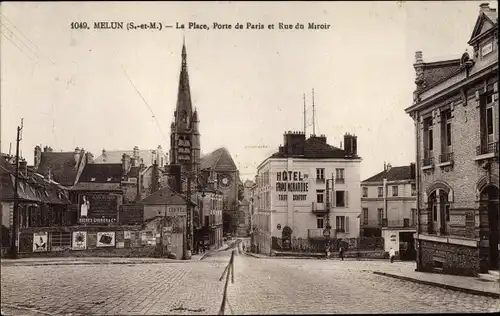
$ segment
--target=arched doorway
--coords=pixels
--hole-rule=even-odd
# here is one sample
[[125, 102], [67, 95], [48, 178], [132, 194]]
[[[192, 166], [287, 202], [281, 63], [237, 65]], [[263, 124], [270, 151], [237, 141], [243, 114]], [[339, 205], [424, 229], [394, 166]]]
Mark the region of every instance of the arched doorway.
[[487, 227], [488, 231], [489, 251], [488, 256], [489, 270], [499, 270], [499, 225], [499, 188], [493, 185], [487, 185], [481, 192], [480, 201], [481, 207], [487, 214], [488, 223]]

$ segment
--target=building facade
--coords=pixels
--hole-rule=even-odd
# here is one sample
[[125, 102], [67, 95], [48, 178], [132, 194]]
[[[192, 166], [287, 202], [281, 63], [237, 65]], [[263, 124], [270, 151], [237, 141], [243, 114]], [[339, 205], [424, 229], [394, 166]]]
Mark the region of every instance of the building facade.
[[[326, 136], [312, 136], [306, 140], [305, 134], [300, 132], [286, 132], [284, 136], [284, 145], [279, 147], [279, 151], [266, 159], [258, 166], [255, 195], [252, 203], [257, 213], [253, 222], [253, 226], [257, 227], [258, 235], [255, 239], [257, 244], [268, 243], [269, 237], [288, 238], [317, 239], [324, 239], [324, 231], [329, 221], [331, 228], [331, 237], [337, 239], [359, 237], [360, 193], [360, 165], [361, 159], [357, 154], [357, 137], [349, 134], [344, 135], [345, 150], [328, 145]], [[263, 251], [263, 245], [259, 245], [259, 252]]]
[[396, 256], [404, 260], [414, 260], [416, 255], [414, 243], [414, 234], [416, 230], [417, 215], [416, 198], [415, 164], [393, 167], [389, 164], [384, 164], [384, 170], [377, 174], [361, 182], [361, 205], [362, 211], [360, 223], [361, 227], [361, 236], [366, 237], [382, 237], [384, 240], [384, 249], [387, 253], [392, 247], [396, 252]]
[[499, 235], [498, 205], [499, 171], [498, 159], [499, 147], [498, 69], [498, 13], [486, 4], [482, 5], [468, 44], [474, 49], [472, 54], [464, 53], [460, 59], [426, 63], [421, 52], [417, 52], [414, 66], [416, 73], [414, 103], [406, 111], [415, 121], [416, 154], [418, 226], [416, 235], [417, 245], [417, 267], [419, 271], [433, 271], [445, 273], [475, 276], [479, 273], [498, 269]]
[[224, 234], [233, 234], [237, 233], [238, 222], [239, 200], [243, 198], [239, 193], [239, 182], [240, 182], [238, 170], [234, 161], [229, 152], [226, 148], [219, 148], [201, 158], [201, 173], [210, 183], [216, 183], [217, 187], [223, 194], [223, 226]]
[[129, 156], [133, 164], [138, 166], [143, 165], [147, 167], [157, 164], [162, 169], [168, 162], [168, 155], [162, 148], [160, 144], [156, 149], [144, 150], [140, 150], [138, 146], [134, 146], [133, 150], [109, 150], [103, 149], [102, 154], [93, 160], [93, 163], [121, 163], [123, 154], [125, 154]]

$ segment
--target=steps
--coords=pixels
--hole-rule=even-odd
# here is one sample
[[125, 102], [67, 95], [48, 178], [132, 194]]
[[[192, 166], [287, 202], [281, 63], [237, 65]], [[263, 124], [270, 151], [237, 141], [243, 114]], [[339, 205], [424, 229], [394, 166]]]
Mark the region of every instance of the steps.
[[500, 282], [500, 275], [498, 270], [491, 270], [487, 272], [489, 273], [479, 274], [478, 276], [480, 280], [492, 282]]

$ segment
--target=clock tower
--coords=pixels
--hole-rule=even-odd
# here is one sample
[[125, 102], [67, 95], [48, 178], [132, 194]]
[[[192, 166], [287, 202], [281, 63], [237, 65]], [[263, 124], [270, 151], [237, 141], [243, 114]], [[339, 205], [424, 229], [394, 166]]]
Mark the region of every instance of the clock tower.
[[[176, 109], [174, 113], [174, 120], [171, 125], [171, 133], [170, 164], [180, 165], [182, 172], [182, 178], [186, 180], [186, 175], [190, 175], [193, 188], [195, 190], [195, 185], [198, 181], [197, 176], [199, 171], [200, 159], [200, 144], [199, 121], [197, 111], [193, 109], [190, 91], [189, 79], [187, 65], [187, 56], [185, 43], [183, 43], [182, 50], [182, 57], [177, 99]], [[185, 190], [185, 185], [182, 186]]]

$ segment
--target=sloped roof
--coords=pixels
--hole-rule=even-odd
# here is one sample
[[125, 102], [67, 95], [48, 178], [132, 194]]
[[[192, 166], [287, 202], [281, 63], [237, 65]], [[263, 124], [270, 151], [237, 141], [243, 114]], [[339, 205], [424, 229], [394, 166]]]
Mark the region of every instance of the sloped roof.
[[[346, 157], [346, 152], [339, 148], [330, 145], [316, 138], [310, 138], [305, 141], [304, 146], [304, 155], [297, 155], [297, 157], [308, 159], [329, 158], [354, 159], [359, 159], [359, 157]], [[280, 158], [293, 157], [296, 155], [289, 155], [284, 152], [277, 152], [273, 154], [268, 158]]]
[[222, 147], [217, 149], [210, 153], [201, 157], [200, 165], [202, 170], [205, 169], [211, 169], [215, 171], [236, 171], [237, 169], [234, 161], [229, 152], [226, 148]]
[[71, 187], [71, 190], [76, 191], [117, 191], [122, 192], [121, 185], [120, 183], [100, 183], [84, 182], [80, 182]]
[[37, 172], [44, 175], [48, 174], [50, 169], [51, 178], [55, 181], [65, 186], [69, 186], [73, 185], [77, 176], [78, 168], [81, 161], [85, 156], [84, 154], [80, 154], [80, 158], [78, 162], [75, 161], [75, 156], [74, 152], [41, 152], [41, 160], [39, 165], [37, 169]]
[[388, 180], [386, 181], [394, 181], [411, 180], [411, 166], [399, 166], [397, 167], [392, 167], [388, 169], [390, 170], [383, 171], [361, 182], [382, 182], [384, 178]]
[[84, 169], [82, 173], [78, 182], [107, 183], [120, 183], [122, 179], [123, 175], [122, 164], [87, 164]]
[[128, 177], [133, 177], [137, 178], [139, 176], [141, 169], [141, 167], [131, 167], [128, 173], [127, 174]]
[[[139, 203], [147, 205], [186, 205], [186, 199], [181, 195], [177, 193], [171, 188], [168, 186], [157, 191], [140, 201]], [[197, 205], [194, 202], [193, 205]]]
[[494, 27], [498, 22], [498, 12], [494, 9], [491, 8], [486, 10], [480, 12], [480, 13], [477, 19], [469, 41], [469, 43], [475, 39], [478, 36], [485, 32], [484, 30], [483, 32], [483, 27], [485, 23], [487, 23], [491, 26], [488, 29], [488, 30]]
[[[101, 154], [101, 155], [94, 159], [94, 163], [98, 164], [109, 163], [122, 163], [122, 158], [123, 154], [126, 154], [133, 158], [134, 154], [133, 150], [105, 150], [106, 155], [105, 156]], [[149, 150], [139, 150], [139, 158], [142, 158], [144, 165], [151, 165], [154, 158], [157, 155], [152, 153], [155, 149]], [[164, 154], [159, 157], [161, 157], [165, 158]], [[162, 162], [158, 162], [159, 165]]]

